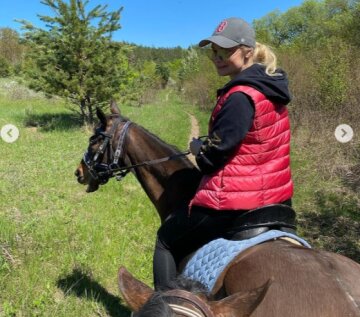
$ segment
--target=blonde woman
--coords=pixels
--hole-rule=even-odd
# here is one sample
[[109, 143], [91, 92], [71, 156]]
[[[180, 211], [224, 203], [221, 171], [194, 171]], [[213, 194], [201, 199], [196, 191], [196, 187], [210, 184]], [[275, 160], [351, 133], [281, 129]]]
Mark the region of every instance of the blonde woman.
[[[239, 18], [228, 18], [221, 22], [210, 37], [200, 41], [199, 46], [207, 48], [219, 76], [229, 76], [229, 82], [218, 91], [218, 98], [210, 119], [208, 137], [203, 141], [195, 139], [190, 143], [190, 150], [195, 155], [199, 167], [203, 175], [202, 180], [188, 210], [174, 211], [167, 221], [159, 228], [154, 260], [154, 280], [156, 288], [167, 287], [171, 279], [176, 276], [176, 266], [183, 257], [197, 248], [213, 239], [221, 237], [232, 238], [237, 235], [237, 229], [242, 230], [243, 216], [262, 207], [277, 204], [290, 206], [293, 193], [293, 186], [290, 169], [290, 130], [288, 114], [286, 106], [290, 100], [290, 96], [286, 74], [276, 66], [276, 56], [267, 46], [256, 43], [254, 31], [248, 23]], [[270, 217], [277, 212], [270, 214], [268, 207], [260, 217], [267, 223], [279, 223], [278, 219], [267, 219], [266, 211]]]

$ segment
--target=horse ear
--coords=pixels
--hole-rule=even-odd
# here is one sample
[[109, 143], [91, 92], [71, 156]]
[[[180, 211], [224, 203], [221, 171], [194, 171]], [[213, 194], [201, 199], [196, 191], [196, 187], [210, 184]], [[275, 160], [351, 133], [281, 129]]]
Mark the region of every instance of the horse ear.
[[101, 109], [102, 108], [96, 107], [96, 114], [103, 126], [106, 126], [107, 124], [107, 122], [106, 117], [104, 113]]
[[111, 100], [110, 105], [110, 109], [112, 114], [115, 114], [120, 115], [120, 110], [118, 106], [115, 101], [116, 100]]
[[148, 301], [153, 294], [154, 290], [131, 275], [124, 267], [120, 267], [118, 275], [118, 279], [119, 287], [121, 293], [124, 299], [133, 312], [139, 311], [142, 306]]
[[233, 316], [239, 316], [246, 317], [251, 315], [254, 310], [255, 310], [265, 297], [269, 288], [273, 281], [273, 279], [269, 279], [264, 285], [256, 289], [249, 291], [236, 293], [221, 300], [217, 301], [213, 301], [208, 303], [211, 309], [216, 317]]

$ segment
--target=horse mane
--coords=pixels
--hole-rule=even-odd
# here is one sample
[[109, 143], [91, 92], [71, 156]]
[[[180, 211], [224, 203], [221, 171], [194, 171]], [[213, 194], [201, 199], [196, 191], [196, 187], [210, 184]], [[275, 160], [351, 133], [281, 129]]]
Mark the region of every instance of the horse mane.
[[198, 294], [202, 294], [207, 296], [208, 299], [210, 296], [207, 289], [203, 284], [198, 281], [193, 280], [185, 277], [181, 275], [180, 275], [174, 279], [170, 282], [168, 287], [164, 289], [159, 290], [163, 292], [164, 292], [170, 289], [179, 289], [187, 291], [193, 293]]
[[181, 300], [177, 298], [171, 297], [164, 297], [167, 290], [178, 289], [185, 290], [194, 294], [200, 294], [205, 295], [210, 300], [210, 296], [206, 288], [200, 282], [196, 281], [180, 276], [170, 282], [168, 287], [161, 290], [155, 292], [145, 305], [133, 316], [136, 317], [172, 317], [177, 315], [174, 312], [170, 307], [169, 304], [181, 304]]
[[[139, 130], [143, 132], [147, 137], [156, 143], [161, 145], [167, 151], [172, 154], [177, 154], [182, 153], [180, 149], [174, 145], [170, 144], [163, 140], [153, 133], [144, 127], [132, 121], [132, 125], [136, 126]], [[177, 160], [181, 161], [190, 167], [194, 167], [193, 165], [187, 157], [185, 154], [184, 156], [178, 157]], [[122, 120], [129, 121], [130, 119], [121, 116]]]
[[[109, 114], [108, 116], [107, 114], [107, 119], [114, 119], [118, 118], [122, 121], [124, 122], [131, 121], [133, 126], [135, 126], [141, 131], [148, 137], [155, 142], [162, 145], [166, 151], [167, 151], [172, 154], [177, 154], [181, 153], [181, 150], [177, 147], [166, 142], [150, 131], [141, 125], [138, 124], [133, 121], [127, 117], [126, 117], [121, 114]], [[178, 158], [178, 160], [182, 161], [189, 167], [194, 167], [194, 166], [188, 158], [187, 158], [185, 154], [184, 156]]]

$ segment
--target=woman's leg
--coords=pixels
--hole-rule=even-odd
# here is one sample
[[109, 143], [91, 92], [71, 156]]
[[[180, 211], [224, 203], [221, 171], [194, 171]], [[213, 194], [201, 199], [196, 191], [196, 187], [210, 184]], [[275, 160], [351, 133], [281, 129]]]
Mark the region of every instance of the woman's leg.
[[154, 254], [153, 267], [155, 289], [159, 289], [168, 288], [170, 281], [176, 277], [177, 271], [177, 266], [184, 257], [208, 242], [222, 236], [234, 218], [235, 214], [233, 212], [229, 213], [221, 211], [213, 211], [205, 209], [195, 208], [192, 212], [190, 217], [187, 210], [183, 210], [173, 213], [169, 219], [163, 224], [158, 231], [157, 241]]
[[[186, 208], [173, 213], [162, 225], [158, 230], [153, 262], [154, 285], [156, 290], [169, 288], [169, 283], [177, 276], [177, 266], [180, 260], [192, 249], [191, 245], [197, 245], [199, 240], [197, 228], [206, 226], [206, 221], [209, 217], [209, 215], [202, 213], [192, 213], [190, 217]], [[190, 245], [186, 240], [191, 239]]]
[[169, 287], [168, 283], [175, 278], [177, 273], [175, 260], [173, 256], [168, 247], [167, 248], [157, 236], [156, 242], [153, 260], [153, 268], [154, 286], [156, 291], [165, 289]]

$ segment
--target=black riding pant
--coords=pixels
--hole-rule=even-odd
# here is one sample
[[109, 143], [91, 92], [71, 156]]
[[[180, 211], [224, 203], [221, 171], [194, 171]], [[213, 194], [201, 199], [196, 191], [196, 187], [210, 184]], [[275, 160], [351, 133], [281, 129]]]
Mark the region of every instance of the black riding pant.
[[178, 265], [182, 259], [210, 241], [221, 237], [230, 239], [233, 231], [232, 225], [240, 213], [237, 211], [216, 211], [194, 206], [190, 215], [186, 209], [177, 211], [171, 214], [159, 229], [155, 248], [153, 268], [154, 268], [154, 281], [155, 289], [163, 289], [169, 287], [169, 282], [176, 277]]

